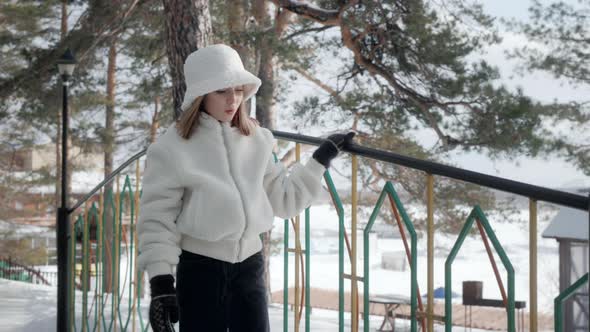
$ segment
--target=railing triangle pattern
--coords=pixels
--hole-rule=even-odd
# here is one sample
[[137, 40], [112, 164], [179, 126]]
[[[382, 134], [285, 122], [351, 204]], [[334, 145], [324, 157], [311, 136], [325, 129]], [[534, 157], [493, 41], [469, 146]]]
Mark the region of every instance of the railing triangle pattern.
[[[398, 226], [407, 250], [407, 243], [405, 237], [405, 233], [399, 219], [398, 211], [401, 216], [401, 220], [410, 234], [411, 242], [411, 248], [408, 257], [410, 264], [411, 274], [410, 297], [411, 316], [410, 331], [417, 332], [417, 322], [416, 318], [417, 306], [417, 299], [420, 299], [418, 292], [417, 277], [417, 235], [414, 226], [406, 212], [404, 207], [392, 183], [388, 181], [385, 185], [379, 197], [367, 224], [364, 230], [364, 252], [364, 308], [369, 308], [370, 281], [369, 242], [369, 234], [377, 218], [385, 198], [388, 197], [390, 201], [392, 209], [398, 222]], [[370, 328], [369, 315], [369, 310], [364, 310], [364, 331], [368, 332]]]
[[484, 227], [485, 232], [490, 239], [507, 272], [508, 293], [507, 298], [507, 330], [510, 332], [515, 332], [515, 308], [514, 269], [510, 261], [485, 215], [480, 207], [476, 205], [469, 215], [456, 241], [445, 262], [445, 332], [452, 332], [452, 265], [458, 253], [462, 246], [465, 239], [469, 234], [475, 221]]

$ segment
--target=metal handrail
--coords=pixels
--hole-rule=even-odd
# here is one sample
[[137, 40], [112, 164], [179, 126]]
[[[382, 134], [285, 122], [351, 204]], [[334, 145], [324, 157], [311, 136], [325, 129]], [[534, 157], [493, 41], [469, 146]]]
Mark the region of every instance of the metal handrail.
[[[350, 147], [345, 147], [343, 150], [350, 153], [369, 158], [399, 165], [433, 174], [455, 179], [528, 197], [540, 201], [544, 201], [587, 211], [590, 204], [590, 198], [580, 195], [547, 188], [467, 170], [430, 161], [423, 160], [395, 153], [362, 146], [353, 143]], [[311, 145], [319, 145], [324, 141], [319, 138], [273, 130], [274, 137]]]
[[147, 151], [147, 147], [141, 151], [133, 156], [112, 172], [101, 182], [96, 186], [86, 195], [76, 203], [73, 207], [68, 209], [68, 213], [72, 214], [71, 213], [81, 206], [97, 192], [105, 185], [113, 180], [115, 177], [117, 175], [130, 164], [134, 161], [142, 157]]

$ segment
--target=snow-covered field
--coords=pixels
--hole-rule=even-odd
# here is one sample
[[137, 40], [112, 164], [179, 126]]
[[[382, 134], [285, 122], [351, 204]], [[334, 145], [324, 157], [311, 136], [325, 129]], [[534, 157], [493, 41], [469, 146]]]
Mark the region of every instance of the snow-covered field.
[[[55, 306], [56, 292], [55, 288], [9, 281], [0, 279], [0, 331], [53, 331], [55, 327]], [[338, 220], [334, 209], [327, 205], [318, 205], [311, 208], [311, 287], [332, 290], [338, 290], [338, 263], [337, 242]], [[509, 220], [493, 215], [486, 215], [515, 269], [515, 288], [516, 300], [529, 302], [528, 211], [520, 211], [509, 216]], [[479, 280], [483, 282], [483, 297], [501, 299], [500, 293], [483, 243], [478, 235], [466, 239], [453, 265], [453, 293], [461, 294], [463, 280]], [[370, 247], [370, 294], [409, 294], [410, 274], [408, 265], [401, 272], [381, 268], [382, 253], [393, 252], [404, 257], [402, 241], [396, 238], [384, 238], [374, 235]], [[541, 234], [556, 211], [548, 207], [539, 210], [538, 243], [538, 309], [543, 312], [553, 312], [553, 298], [558, 295], [558, 249], [556, 240], [541, 238]], [[444, 262], [457, 237], [456, 235], [435, 234], [434, 288], [444, 286]], [[312, 319], [312, 331], [333, 331], [337, 329], [337, 311], [313, 310]], [[271, 258], [271, 285], [273, 292], [283, 289], [283, 255], [282, 246]], [[418, 238], [418, 282], [423, 295], [426, 289], [426, 237]], [[282, 331], [282, 305], [272, 304], [270, 310], [273, 331]], [[272, 237], [280, 240], [283, 236], [283, 221], [277, 218]], [[289, 283], [290, 287], [294, 286], [294, 257], [291, 253]], [[496, 262], [505, 283], [506, 275], [501, 262], [496, 255]], [[372, 317], [371, 328], [379, 327], [381, 317]], [[149, 301], [145, 298], [141, 307], [145, 315]], [[362, 276], [363, 261], [359, 260], [357, 274]], [[362, 249], [362, 233], [358, 234], [357, 246]], [[294, 247], [294, 233], [290, 231], [290, 247]], [[398, 320], [400, 330], [404, 330], [407, 322]], [[77, 312], [81, 307], [81, 297], [78, 293]], [[345, 273], [350, 273], [350, 266], [346, 262]], [[350, 291], [350, 282], [345, 282], [346, 291]], [[345, 223], [349, 227], [348, 213]], [[125, 256], [121, 262], [125, 265]], [[454, 300], [460, 302], [460, 296]], [[294, 321], [291, 315], [290, 324]], [[302, 232], [304, 223], [302, 218]], [[303, 236], [301, 240], [304, 247]]]
[[[29, 284], [21, 282], [0, 279], [0, 293], [1, 297], [0, 306], [0, 331], [7, 332], [47, 332], [56, 330], [56, 288], [47, 286]], [[310, 330], [316, 332], [332, 332], [338, 330], [338, 321], [334, 317], [336, 313], [332, 311], [314, 309], [311, 317]], [[283, 307], [272, 303], [269, 308], [269, 313], [271, 325], [271, 331], [283, 331]], [[396, 331], [409, 331], [409, 322], [402, 320], [396, 320]], [[371, 316], [371, 331], [375, 331], [381, 322], [382, 318], [377, 316]], [[142, 304], [141, 309], [144, 319], [147, 317], [148, 305], [147, 301]], [[76, 316], [76, 330], [81, 331], [81, 319], [79, 311]], [[349, 315], [345, 315], [345, 330], [350, 331], [350, 322]], [[292, 312], [289, 321], [289, 331], [294, 331]], [[435, 331], [440, 332], [444, 331], [443, 325], [435, 325]], [[81, 307], [81, 297], [77, 296], [76, 307]], [[122, 317], [125, 323], [128, 316], [123, 310]], [[304, 331], [305, 323], [303, 318], [300, 330]], [[91, 331], [94, 325], [91, 321], [88, 326]], [[127, 330], [131, 330], [131, 321], [129, 321]], [[110, 318], [109, 311], [107, 311], [106, 320]], [[139, 319], [135, 321], [139, 330]], [[360, 320], [360, 327], [364, 326]], [[471, 331], [483, 331], [477, 329]], [[178, 331], [178, 325], [175, 330]]]

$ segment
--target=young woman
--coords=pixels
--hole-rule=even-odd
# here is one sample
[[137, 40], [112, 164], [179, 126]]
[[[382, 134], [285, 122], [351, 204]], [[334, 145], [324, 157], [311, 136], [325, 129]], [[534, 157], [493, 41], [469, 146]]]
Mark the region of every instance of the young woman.
[[[321, 189], [322, 175], [343, 146], [350, 143], [355, 133], [331, 135], [315, 152], [305, 166], [297, 163], [288, 176], [281, 163], [275, 163], [272, 154], [274, 139], [272, 133], [249, 118], [243, 102], [255, 94], [261, 83], [257, 77], [245, 70], [237, 52], [226, 45], [219, 44], [203, 48], [189, 55], [184, 65], [187, 88], [182, 107], [183, 113], [179, 120], [148, 148], [138, 224], [140, 269], [146, 270], [150, 278], [151, 298], [149, 317], [153, 331], [173, 331], [173, 324], [179, 321], [180, 331], [253, 331], [260, 332], [269, 331], [262, 249], [260, 234], [271, 229], [274, 216], [290, 218], [309, 206]], [[176, 265], [176, 289], [172, 274]]]

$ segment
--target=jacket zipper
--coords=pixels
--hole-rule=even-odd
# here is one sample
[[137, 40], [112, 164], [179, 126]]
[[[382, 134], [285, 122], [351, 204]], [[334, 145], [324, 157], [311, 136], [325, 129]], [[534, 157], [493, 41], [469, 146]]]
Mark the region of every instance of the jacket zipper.
[[240, 198], [240, 201], [242, 205], [242, 209], [244, 217], [244, 225], [240, 233], [241, 233], [237, 244], [237, 252], [235, 253], [235, 257], [234, 261], [237, 262], [239, 261], [239, 256], [241, 249], [241, 242], [243, 238], [245, 231], [247, 222], [247, 218], [246, 211], [242, 194], [237, 184], [233, 175], [230, 159], [228, 146], [223, 126], [220, 122], [221, 135], [226, 153], [226, 156], [228, 168], [232, 182], [238, 193]]

